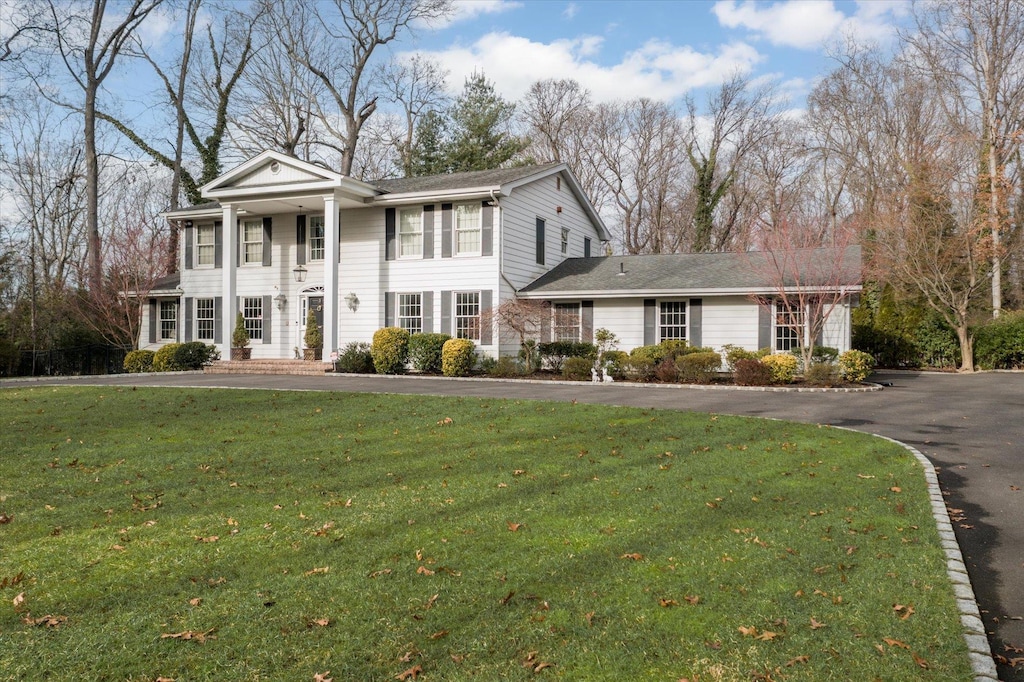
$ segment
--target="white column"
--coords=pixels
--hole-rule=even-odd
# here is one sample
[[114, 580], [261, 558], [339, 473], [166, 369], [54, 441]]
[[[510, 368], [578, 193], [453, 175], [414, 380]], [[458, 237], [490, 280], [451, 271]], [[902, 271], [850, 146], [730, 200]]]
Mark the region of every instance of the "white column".
[[222, 335], [221, 358], [225, 360], [230, 359], [230, 352], [237, 311], [236, 271], [237, 267], [238, 249], [237, 207], [226, 203], [223, 207], [222, 226], [222, 264]]
[[330, 363], [330, 354], [338, 348], [339, 328], [338, 324], [339, 286], [339, 264], [340, 246], [339, 230], [340, 224], [337, 198], [333, 193], [324, 197], [324, 213], [325, 249], [324, 272], [324, 338], [323, 361]]

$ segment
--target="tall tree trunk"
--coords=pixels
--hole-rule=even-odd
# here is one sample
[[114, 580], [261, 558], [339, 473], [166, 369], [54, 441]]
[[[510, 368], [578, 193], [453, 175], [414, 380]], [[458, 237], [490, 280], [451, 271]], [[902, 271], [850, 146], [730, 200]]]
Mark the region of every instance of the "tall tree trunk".
[[102, 285], [102, 261], [98, 214], [98, 191], [99, 175], [98, 156], [96, 148], [95, 115], [96, 86], [93, 65], [88, 63], [86, 76], [88, 85], [85, 92], [84, 126], [86, 174], [86, 210], [88, 269], [88, 287], [92, 296], [99, 296]]

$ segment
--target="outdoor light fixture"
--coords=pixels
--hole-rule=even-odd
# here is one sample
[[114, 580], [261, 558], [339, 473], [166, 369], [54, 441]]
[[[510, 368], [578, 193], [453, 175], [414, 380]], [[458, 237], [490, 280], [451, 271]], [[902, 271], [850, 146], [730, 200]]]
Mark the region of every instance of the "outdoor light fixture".
[[359, 304], [359, 300], [357, 296], [354, 292], [350, 292], [344, 299], [347, 304], [349, 309], [354, 312], [357, 310]]
[[287, 301], [287, 297], [282, 293], [281, 293], [274, 297], [275, 304], [278, 310], [283, 310], [285, 306]]
[[306, 278], [307, 270], [302, 264], [296, 266], [293, 270], [294, 277], [296, 282], [300, 283], [304, 282]]

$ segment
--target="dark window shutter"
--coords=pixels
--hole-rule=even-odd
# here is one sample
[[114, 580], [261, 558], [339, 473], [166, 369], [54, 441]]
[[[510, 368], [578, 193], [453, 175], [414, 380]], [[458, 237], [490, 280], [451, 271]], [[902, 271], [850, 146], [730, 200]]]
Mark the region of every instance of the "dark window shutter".
[[396, 208], [390, 207], [385, 209], [385, 260], [395, 260], [397, 252], [396, 237]]
[[584, 257], [589, 258], [591, 257], [591, 239], [588, 237], [584, 237]]
[[306, 215], [298, 215], [296, 221], [296, 242], [297, 246], [296, 255], [296, 265], [306, 264], [306, 246], [307, 240]]
[[481, 256], [493, 256], [493, 219], [494, 209], [489, 202], [483, 202], [481, 210]]
[[175, 307], [175, 342], [182, 342], [182, 332], [183, 332], [181, 323], [182, 311], [181, 303], [179, 299]]
[[214, 224], [214, 264], [215, 268], [221, 268], [223, 260], [223, 242], [222, 221], [216, 221]]
[[434, 234], [435, 230], [434, 221], [434, 205], [425, 205], [423, 208], [423, 259], [432, 259], [434, 256]]
[[581, 341], [587, 343], [593, 343], [593, 325], [594, 301], [582, 301], [581, 306]]
[[184, 231], [184, 269], [193, 269], [193, 264], [194, 230], [191, 223], [186, 223]]
[[441, 244], [442, 254], [442, 258], [447, 258], [452, 257], [453, 248], [452, 247], [452, 241], [453, 237], [452, 232], [453, 221], [452, 210], [452, 204], [441, 204], [442, 210], [441, 231], [442, 235]]
[[395, 326], [395, 322], [396, 292], [385, 292], [384, 323], [384, 327], [391, 327]]
[[158, 307], [156, 299], [150, 299], [149, 306], [149, 343], [155, 343], [157, 339], [157, 325]]
[[480, 341], [481, 345], [490, 345], [492, 341], [493, 320], [490, 311], [492, 307], [492, 296], [493, 292], [490, 290], [484, 290], [480, 292], [480, 308], [481, 318]]
[[263, 245], [262, 254], [263, 258], [262, 263], [263, 266], [270, 266], [272, 263], [271, 255], [272, 233], [272, 221], [271, 217], [263, 217]]
[[263, 295], [262, 318], [262, 331], [263, 333], [262, 344], [271, 344], [272, 317], [273, 303], [271, 295]]
[[536, 246], [536, 264], [545, 265], [545, 220], [541, 218], [536, 218]]
[[552, 311], [552, 307], [549, 302], [545, 302], [540, 321], [540, 343], [547, 343], [551, 342], [552, 336], [551, 321]]
[[452, 291], [441, 291], [441, 325], [438, 333], [452, 335], [453, 330], [451, 309], [452, 303]]
[[657, 317], [658, 309], [656, 299], [644, 299], [644, 345], [655, 345], [657, 342]]
[[193, 323], [193, 312], [194, 308], [193, 303], [193, 298], [189, 297], [184, 297], [184, 307], [180, 314], [184, 319], [184, 342], [191, 342], [193, 339], [193, 331], [192, 327]]
[[702, 346], [702, 299], [698, 298], [689, 299], [687, 310], [689, 325], [689, 345], [698, 347]]
[[758, 311], [758, 348], [773, 347], [772, 340], [772, 303], [769, 301], [759, 302]]
[[218, 344], [222, 343], [223, 336], [222, 332], [223, 316], [223, 310], [222, 297], [218, 296], [214, 298], [214, 343]]
[[424, 291], [421, 298], [422, 322], [422, 331], [425, 333], [433, 333], [433, 291]]

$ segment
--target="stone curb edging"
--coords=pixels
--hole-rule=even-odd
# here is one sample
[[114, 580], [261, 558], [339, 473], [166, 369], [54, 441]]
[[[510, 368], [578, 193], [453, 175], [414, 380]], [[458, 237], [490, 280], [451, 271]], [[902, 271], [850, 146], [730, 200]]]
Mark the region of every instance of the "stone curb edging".
[[15, 383], [27, 383], [56, 380], [61, 381], [87, 380], [94, 377], [116, 377], [120, 376], [129, 377], [142, 377], [157, 376], [180, 375], [200, 375], [205, 373], [201, 370], [184, 370], [186, 371], [163, 372], [124, 373], [93, 375], [45, 375], [26, 377], [13, 377], [0, 379], [0, 384]]
[[947, 557], [947, 572], [951, 580], [969, 653], [974, 682], [998, 682], [998, 674], [973, 589], [960, 548], [956, 539], [934, 466], [919, 450], [898, 440], [877, 434], [871, 434], [902, 447], [912, 453], [922, 465], [928, 487], [932, 511], [940, 537], [940, 543]]

